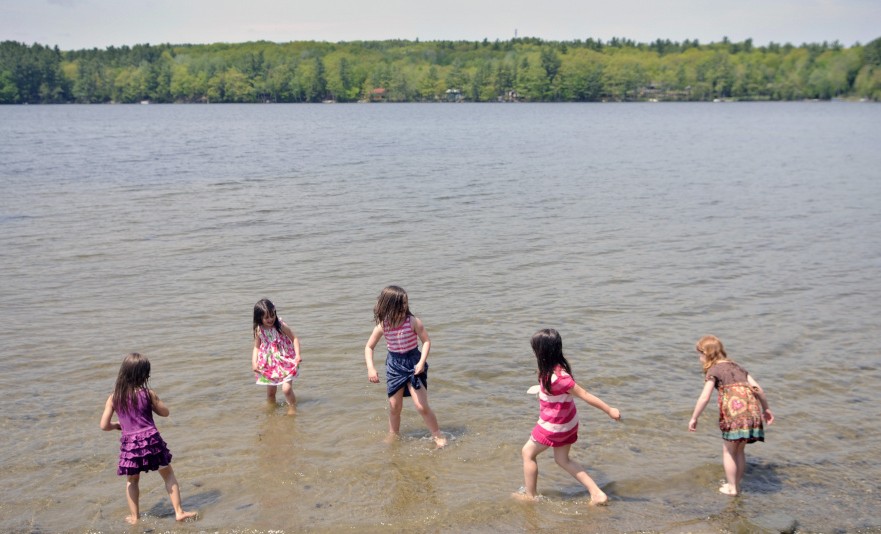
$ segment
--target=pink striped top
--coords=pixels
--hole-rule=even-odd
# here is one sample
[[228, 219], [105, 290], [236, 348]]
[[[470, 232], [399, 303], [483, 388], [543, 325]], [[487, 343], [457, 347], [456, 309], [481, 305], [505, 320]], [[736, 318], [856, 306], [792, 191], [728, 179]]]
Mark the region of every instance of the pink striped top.
[[407, 316], [404, 322], [398, 328], [392, 328], [386, 323], [383, 324], [383, 333], [386, 339], [387, 345], [390, 352], [404, 353], [418, 347], [418, 337], [411, 323], [411, 316]]
[[546, 446], [555, 447], [571, 444], [576, 442], [579, 421], [574, 398], [569, 392], [576, 384], [570, 375], [565, 372], [561, 367], [557, 367], [551, 380], [551, 392], [547, 392], [542, 385], [539, 395], [540, 409], [540, 417], [531, 434], [535, 441]]

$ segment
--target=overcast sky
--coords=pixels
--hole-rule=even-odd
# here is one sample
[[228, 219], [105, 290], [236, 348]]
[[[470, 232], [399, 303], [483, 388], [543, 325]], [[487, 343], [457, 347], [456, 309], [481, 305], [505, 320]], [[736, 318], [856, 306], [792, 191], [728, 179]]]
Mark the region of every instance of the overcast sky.
[[495, 1], [481, 0], [73, 0], [0, 0], [0, 39], [57, 46], [64, 50], [150, 43], [193, 44], [223, 42], [234, 43], [261, 40], [281, 42], [305, 40], [338, 41], [394, 39], [447, 40], [507, 40], [515, 36], [559, 40], [622, 37], [645, 43], [659, 38], [672, 40], [697, 39], [703, 43], [718, 41], [727, 36], [732, 42], [752, 38], [755, 45], [764, 45], [770, 42], [800, 44], [838, 41], [847, 46], [881, 37], [881, 0], [518, 0]]

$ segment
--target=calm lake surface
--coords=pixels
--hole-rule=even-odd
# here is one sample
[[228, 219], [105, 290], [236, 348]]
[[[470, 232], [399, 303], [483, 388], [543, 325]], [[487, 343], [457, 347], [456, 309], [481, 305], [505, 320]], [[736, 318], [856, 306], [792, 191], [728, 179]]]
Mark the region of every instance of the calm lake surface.
[[[100, 414], [126, 352], [141, 351], [153, 362], [152, 385], [172, 411], [156, 423], [172, 452], [186, 508], [200, 510], [200, 521], [177, 526], [160, 476], [150, 472], [141, 478], [142, 531], [219, 532], [753, 532], [796, 528], [800, 532], [879, 532], [881, 378], [881, 105], [834, 103], [687, 104], [26, 106], [0, 108], [0, 532], [126, 532], [125, 480], [115, 474], [119, 434], [98, 429]], [[589, 509], [587, 492], [545, 453], [539, 458], [541, 503], [524, 504], [509, 497], [523, 485], [519, 452], [538, 416], [538, 402], [525, 391], [537, 381], [529, 337], [542, 326], [559, 329], [577, 382], [623, 412], [621, 424], [579, 401], [582, 429], [572, 453], [613, 499], [609, 507]], [[372, 308], [382, 286], [403, 285], [432, 338], [429, 400], [451, 445], [437, 452], [410, 400], [404, 406], [401, 442], [386, 445], [387, 404], [384, 386], [368, 383], [362, 350], [372, 327]], [[716, 492], [723, 473], [714, 398], [694, 434], [686, 426], [703, 381], [693, 343], [706, 332], [720, 336], [730, 355], [762, 382], [777, 419], [763, 444], [750, 445], [743, 496], [731, 499]], [[250, 371], [252, 308], [267, 296], [300, 337], [304, 362], [295, 387], [300, 413], [286, 418], [283, 405], [268, 406]], [[383, 341], [374, 361], [384, 362]]]

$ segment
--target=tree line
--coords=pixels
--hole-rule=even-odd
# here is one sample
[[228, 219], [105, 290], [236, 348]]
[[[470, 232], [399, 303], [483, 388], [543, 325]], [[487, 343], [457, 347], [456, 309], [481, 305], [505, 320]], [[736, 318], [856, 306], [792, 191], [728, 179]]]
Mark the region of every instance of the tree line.
[[702, 44], [695, 40], [638, 43], [627, 39], [547, 41], [536, 38], [517, 38], [505, 41], [357, 41], [336, 43], [307, 41], [193, 45], [150, 44], [65, 51], [55, 47], [6, 41], [0, 43], [0, 103], [132, 103], [145, 101], [161, 103], [337, 102], [534, 101], [540, 102], [673, 100], [702, 101], [718, 99], [781, 100], [855, 98], [881, 101], [881, 38], [847, 47], [837, 43], [754, 46], [751, 40]]

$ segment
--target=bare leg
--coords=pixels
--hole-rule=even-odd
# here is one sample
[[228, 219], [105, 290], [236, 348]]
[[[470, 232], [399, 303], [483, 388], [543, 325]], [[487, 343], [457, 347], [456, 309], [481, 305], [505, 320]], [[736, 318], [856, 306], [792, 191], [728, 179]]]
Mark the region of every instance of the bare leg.
[[742, 485], [742, 481], [745, 471], [746, 462], [745, 451], [746, 442], [738, 442], [738, 447], [735, 459], [737, 463], [737, 489], [740, 493]]
[[608, 497], [599, 487], [579, 463], [574, 461], [569, 458], [570, 445], [563, 446], [554, 448], [554, 456], [556, 463], [582, 484], [589, 492], [591, 496], [590, 505], [601, 505], [607, 503]]
[[534, 500], [537, 498], [537, 487], [538, 467], [536, 459], [538, 454], [549, 448], [545, 445], [539, 444], [530, 438], [522, 448], [521, 453], [523, 463], [524, 477], [524, 484], [525, 494], [516, 493], [512, 495], [516, 498]]
[[127, 476], [127, 480], [126, 493], [128, 505], [130, 510], [130, 515], [125, 519], [128, 523], [133, 525], [137, 523], [139, 519], [139, 474]]
[[447, 444], [447, 440], [440, 431], [436, 416], [428, 403], [428, 394], [426, 388], [415, 389], [412, 385], [408, 383], [408, 387], [416, 409], [423, 419], [430, 431], [438, 448], [442, 448]]
[[271, 385], [273, 386], [267, 386], [267, 402], [271, 404], [275, 404], [276, 400], [277, 386]]
[[403, 389], [400, 389], [388, 398], [389, 404], [389, 434], [387, 441], [392, 441], [397, 438], [400, 432], [401, 416], [403, 401]]
[[727, 483], [720, 487], [719, 491], [724, 494], [733, 496], [738, 494], [739, 490], [737, 474], [738, 473], [737, 456], [738, 442], [723, 440], [723, 466], [726, 476]]
[[172, 468], [171, 465], [159, 468], [159, 473], [163, 479], [173, 507], [175, 511], [176, 521], [182, 521], [197, 515], [197, 512], [187, 512], [182, 509], [179, 485]]
[[282, 386], [282, 390], [288, 404], [288, 408], [287, 415], [296, 415], [296, 398], [292, 388], [292, 382], [285, 382]]

